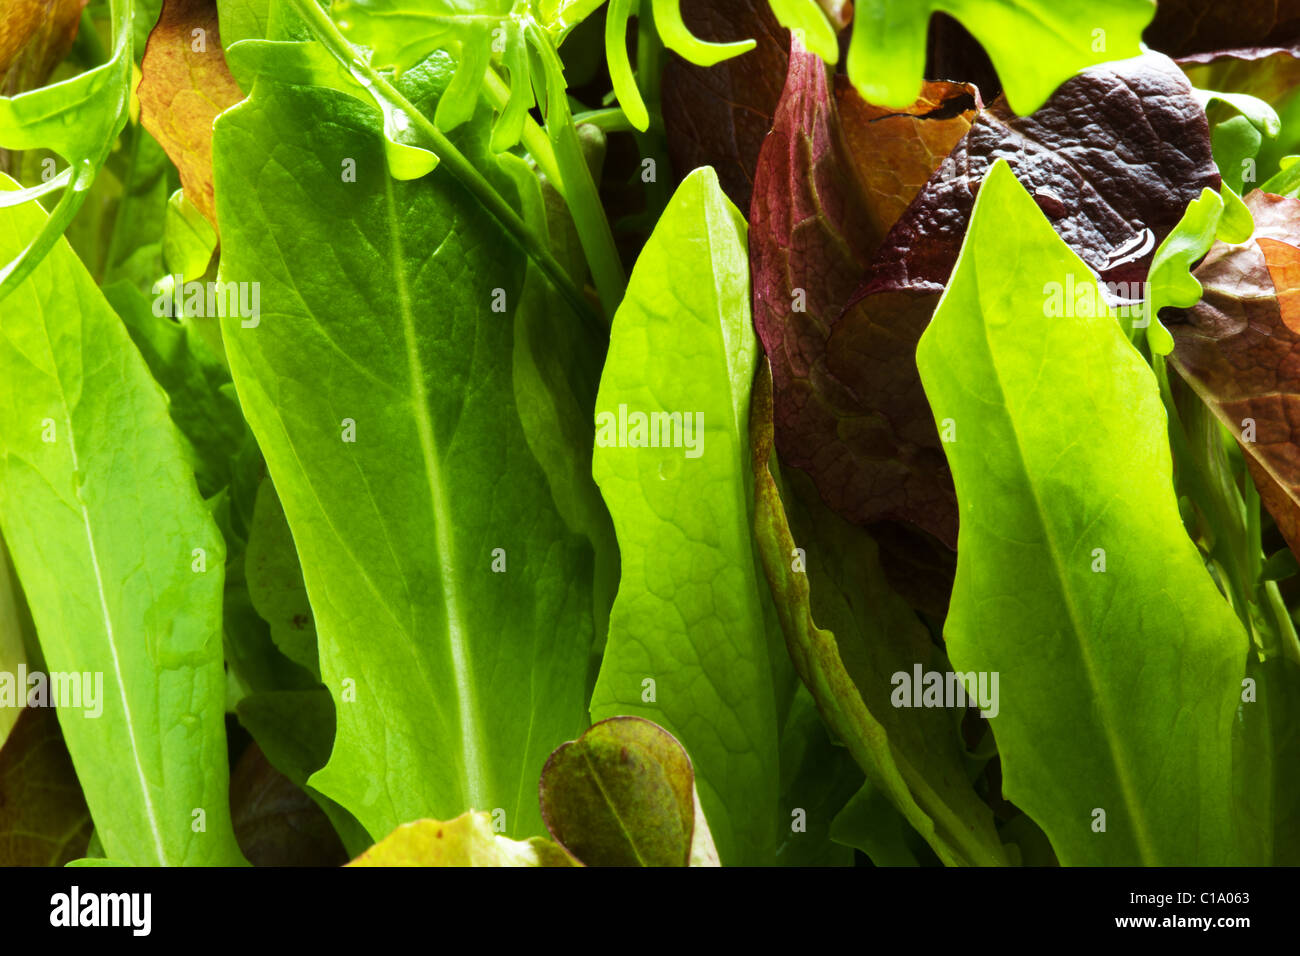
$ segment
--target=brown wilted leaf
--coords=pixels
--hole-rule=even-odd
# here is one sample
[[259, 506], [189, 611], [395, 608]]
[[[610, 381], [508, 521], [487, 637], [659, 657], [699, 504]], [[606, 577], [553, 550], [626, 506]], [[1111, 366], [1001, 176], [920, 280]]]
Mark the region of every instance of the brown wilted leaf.
[[217, 115], [244, 98], [226, 64], [219, 34], [217, 8], [214, 0], [164, 0], [161, 16], [151, 32], [142, 63], [143, 77], [138, 88], [143, 126], [157, 139], [179, 170], [186, 197], [217, 229], [212, 172], [212, 124]]

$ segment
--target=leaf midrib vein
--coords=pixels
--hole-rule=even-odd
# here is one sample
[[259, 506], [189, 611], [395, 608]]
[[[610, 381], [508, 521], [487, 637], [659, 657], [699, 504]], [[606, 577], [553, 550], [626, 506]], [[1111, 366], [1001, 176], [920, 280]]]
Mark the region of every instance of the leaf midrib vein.
[[415, 417], [435, 528], [435, 547], [444, 602], [446, 634], [451, 655], [460, 728], [461, 758], [467, 791], [465, 795], [469, 808], [484, 807], [486, 776], [481, 757], [486, 751], [486, 742], [481, 740], [470, 655], [465, 643], [457, 585], [451, 563], [454, 559], [453, 524], [444, 488], [415, 324], [407, 281], [405, 259], [392, 181], [384, 177], [394, 276], [410, 377], [412, 411]]
[[41, 314], [40, 324], [49, 350], [54, 380], [58, 388], [68, 434], [68, 442], [73, 468], [73, 491], [83, 522], [105, 630], [134, 766], [141, 791], [145, 810], [159, 864], [167, 866], [168, 860], [163, 843], [156, 812], [142, 763], [130, 704], [126, 692], [111, 614], [108, 604], [88, 507], [82, 495], [81, 488], [77, 478], [81, 473], [71, 415], [72, 411], [59, 370], [58, 362], [49, 333], [48, 318], [42, 303], [37, 299]]

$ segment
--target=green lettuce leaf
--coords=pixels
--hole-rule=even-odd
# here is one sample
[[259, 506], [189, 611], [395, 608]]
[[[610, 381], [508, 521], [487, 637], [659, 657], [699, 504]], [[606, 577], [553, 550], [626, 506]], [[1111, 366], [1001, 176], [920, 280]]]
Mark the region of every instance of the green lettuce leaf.
[[72, 221], [127, 122], [132, 85], [133, 7], [131, 0], [112, 0], [113, 50], [109, 61], [78, 76], [12, 97], [0, 97], [0, 148], [11, 150], [49, 149], [69, 164], [41, 184], [0, 196], [0, 208], [25, 203], [61, 189], [63, 194], [42, 226], [22, 247], [12, 249], [0, 270], [0, 301], [12, 293], [50, 251]]
[[[724, 865], [770, 863], [775, 852], [779, 777], [779, 718], [793, 689], [788, 663], [767, 637], [766, 590], [757, 571], [752, 539], [752, 501], [748, 440], [749, 393], [758, 352], [750, 315], [745, 222], [720, 190], [715, 172], [705, 167], [693, 173], [681, 184], [640, 256], [612, 329], [610, 347], [597, 400], [597, 437], [592, 469], [613, 519], [621, 553], [622, 576], [610, 620], [609, 636], [591, 707], [594, 720], [631, 713], [665, 726], [692, 755], [703, 805]], [[675, 415], [679, 429], [658, 447], [635, 447], [634, 415]], [[626, 441], [619, 419], [627, 414]]]
[[1250, 863], [1292, 867], [1300, 864], [1300, 664], [1281, 656], [1262, 661], [1252, 660], [1247, 673], [1252, 684], [1243, 690], [1236, 728], [1238, 770], [1234, 777], [1237, 800], [1236, 811], [1242, 818], [1243, 840], [1259, 841], [1252, 848], [1256, 854]]
[[[381, 115], [348, 95], [284, 83], [262, 74], [246, 100], [216, 123], [215, 162], [224, 281], [260, 282], [261, 320], [222, 319], [222, 331], [241, 404], [263, 451], [297, 547], [318, 633], [321, 674], [337, 705], [338, 729], [330, 761], [310, 784], [348, 808], [375, 835], [422, 817], [449, 819], [469, 808], [504, 811], [508, 833], [521, 837], [543, 832], [534, 786], [550, 750], [582, 731], [592, 640], [592, 546], [566, 528], [521, 427], [512, 380], [512, 349], [525, 260], [470, 195], [441, 167], [417, 182], [396, 182], [386, 174]], [[504, 190], [514, 192], [487, 147], [489, 117], [482, 111], [460, 133], [460, 147]], [[441, 92], [448, 82], [445, 60], [429, 60], [428, 93]]]
[[[924, 626], [903, 600], [887, 586], [874, 539], [827, 509], [807, 476], [791, 468], [785, 475], [785, 489], [779, 492], [772, 473], [772, 380], [765, 368], [754, 388], [750, 425], [756, 500], [755, 529], [761, 558], [795, 668], [816, 701], [821, 714], [867, 776], [873, 797], [889, 800], [946, 865], [1006, 863], [990, 812], [969, 783], [958, 728], [959, 714], [940, 708], [902, 709], [894, 703], [894, 675], [947, 670], [945, 660]], [[849, 840], [864, 851], [872, 844]]]
[[[228, 803], [221, 631], [224, 542], [200, 496], [178, 432], [168, 415], [165, 397], [113, 311], [67, 243], [62, 241], [7, 301], [0, 331], [0, 523], [30, 607], [49, 670], [103, 675], [97, 720], [84, 709], [59, 708], [61, 724], [105, 850], [110, 857], [135, 864], [234, 864], [242, 861], [231, 829]], [[0, 218], [0, 257], [12, 258], [47, 222], [37, 206], [9, 207]]]
[[250, 600], [257, 612], [269, 625], [272, 640], [281, 653], [320, 679], [316, 631], [299, 561], [290, 530], [273, 484], [264, 479], [257, 491], [245, 558], [245, 570]]
[[1246, 660], [1246, 637], [1183, 528], [1174, 493], [1165, 413], [1154, 377], [1111, 313], [1047, 316], [1047, 284], [1072, 282], [1076, 290], [1097, 280], [1064, 243], [1001, 159], [983, 184], [957, 268], [918, 350], [918, 367], [937, 422], [952, 437], [945, 445], [956, 483], [961, 517], [957, 577], [944, 635], [956, 670], [999, 674], [1000, 702], [991, 723], [1002, 762], [1005, 795], [1044, 828], [1062, 864], [1227, 864], [1240, 859], [1232, 816], [1232, 731]]

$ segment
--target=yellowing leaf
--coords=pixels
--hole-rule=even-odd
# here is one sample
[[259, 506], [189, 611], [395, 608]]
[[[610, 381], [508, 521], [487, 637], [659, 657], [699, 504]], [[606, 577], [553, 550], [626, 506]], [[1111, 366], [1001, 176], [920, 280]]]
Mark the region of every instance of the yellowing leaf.
[[516, 842], [493, 832], [492, 817], [486, 812], [469, 811], [450, 821], [422, 820], [402, 825], [347, 866], [356, 867], [430, 866], [435, 867], [504, 867], [577, 866], [557, 845], [539, 838]]

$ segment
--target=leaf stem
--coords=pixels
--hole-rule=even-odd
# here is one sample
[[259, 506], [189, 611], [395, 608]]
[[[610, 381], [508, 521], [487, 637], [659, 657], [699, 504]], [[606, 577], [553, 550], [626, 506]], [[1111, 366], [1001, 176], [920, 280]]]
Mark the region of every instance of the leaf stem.
[[[1235, 611], [1253, 642], [1255, 630], [1250, 598], [1256, 591], [1255, 578], [1250, 577], [1246, 545], [1249, 538], [1243, 514], [1242, 502], [1235, 486], [1225, 487], [1225, 483], [1217, 480], [1210, 441], [1219, 442], [1216, 419], [1196, 421], [1198, 427], [1195, 444], [1190, 438], [1171, 388], [1165, 358], [1152, 353], [1151, 363], [1168, 416], [1168, 430], [1172, 450], [1180, 475], [1192, 499], [1208, 522], [1213, 535], [1210, 553], [1224, 571], [1223, 578]], [[1196, 396], [1194, 413], [1202, 418], [1210, 413]], [[1210, 435], [1203, 434], [1206, 424], [1212, 430]]]
[[1265, 601], [1271, 613], [1281, 646], [1281, 654], [1300, 665], [1300, 640], [1293, 621], [1282, 598], [1276, 581], [1266, 581], [1264, 587]]
[[290, 0], [294, 9], [303, 19], [313, 34], [344, 67], [354, 74], [365, 78], [367, 84], [404, 112], [433, 145], [435, 153], [456, 179], [477, 199], [542, 271], [553, 285], [565, 298], [578, 315], [599, 325], [587, 300], [551, 253], [545, 242], [530, 229], [510, 205], [443, 133], [397, 89], [360, 57], [315, 0]]
[[565, 189], [565, 199], [573, 220], [608, 322], [610, 322], [626, 291], [627, 279], [595, 182], [587, 163], [569, 105], [562, 62], [549, 36], [533, 21], [526, 26], [528, 36], [541, 61], [546, 78], [545, 127]]
[[[522, 139], [523, 145], [560, 195], [567, 200], [565, 185], [559, 171], [552, 148], [546, 134], [530, 115], [525, 120]], [[499, 111], [504, 109], [510, 97], [510, 89], [493, 67], [486, 70], [484, 92], [489, 103]]]
[[[650, 126], [646, 131], [635, 133], [638, 146], [644, 158], [652, 158], [656, 166], [656, 175], [648, 186], [647, 217], [656, 222], [671, 198], [668, 181], [660, 178], [658, 172], [670, 168], [662, 110], [662, 76], [666, 51], [656, 26], [651, 0], [642, 0], [637, 22], [637, 83], [650, 117]], [[750, 210], [743, 210], [747, 217]]]
[[594, 126], [604, 132], [630, 132], [634, 129], [623, 111], [620, 107], [610, 107], [574, 114], [573, 119], [574, 125], [588, 124]]

